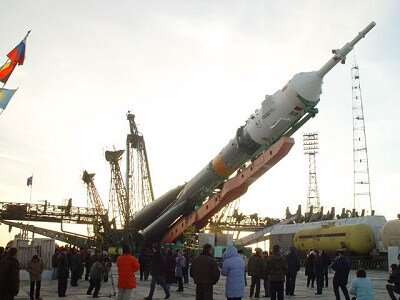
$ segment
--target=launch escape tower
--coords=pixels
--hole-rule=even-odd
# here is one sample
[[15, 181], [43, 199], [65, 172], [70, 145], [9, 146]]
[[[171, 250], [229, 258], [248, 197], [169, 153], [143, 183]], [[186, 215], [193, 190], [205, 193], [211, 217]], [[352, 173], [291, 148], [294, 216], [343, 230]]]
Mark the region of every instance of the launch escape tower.
[[352, 83], [352, 104], [353, 126], [353, 153], [354, 175], [354, 209], [358, 206], [363, 206], [369, 203], [370, 213], [372, 213], [372, 205], [370, 187], [370, 183], [369, 168], [365, 124], [361, 91], [360, 83], [359, 68], [356, 61], [351, 69]]
[[303, 143], [304, 155], [308, 155], [309, 161], [309, 183], [307, 197], [307, 209], [310, 210], [312, 206], [314, 210], [320, 210], [320, 202], [317, 183], [316, 164], [316, 155], [319, 149], [318, 144], [318, 133], [303, 133]]
[[130, 215], [133, 216], [145, 206], [154, 200], [154, 196], [150, 173], [150, 171], [144, 138], [142, 134], [138, 130], [135, 120], [135, 115], [128, 112], [127, 119], [129, 122], [130, 132], [127, 136], [126, 143], [126, 181], [125, 179], [127, 202], [131, 203], [130, 208]]

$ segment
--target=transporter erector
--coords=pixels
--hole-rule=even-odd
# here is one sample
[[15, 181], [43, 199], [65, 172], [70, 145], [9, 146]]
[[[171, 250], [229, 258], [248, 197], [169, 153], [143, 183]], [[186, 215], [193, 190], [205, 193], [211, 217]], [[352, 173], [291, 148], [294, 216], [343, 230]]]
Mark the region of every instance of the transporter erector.
[[[373, 21], [352, 40], [340, 49], [332, 50], [333, 57], [317, 71], [303, 72], [297, 74], [286, 84], [272, 95], [267, 95], [261, 104], [260, 108], [246, 120], [245, 125], [237, 129], [236, 135], [222, 149], [200, 172], [187, 182], [177, 197], [162, 197], [154, 201], [149, 208], [145, 207], [142, 211], [138, 212], [132, 222], [132, 227], [140, 231], [147, 243], [151, 243], [155, 241], [182, 216], [186, 216], [193, 212], [207, 197], [213, 191], [243, 165], [253, 159], [272, 145], [283, 136], [290, 136], [319, 111], [315, 107], [320, 99], [323, 78], [336, 64], [345, 62], [346, 56], [361, 39], [376, 25]], [[151, 218], [145, 218], [146, 214], [151, 215]]]

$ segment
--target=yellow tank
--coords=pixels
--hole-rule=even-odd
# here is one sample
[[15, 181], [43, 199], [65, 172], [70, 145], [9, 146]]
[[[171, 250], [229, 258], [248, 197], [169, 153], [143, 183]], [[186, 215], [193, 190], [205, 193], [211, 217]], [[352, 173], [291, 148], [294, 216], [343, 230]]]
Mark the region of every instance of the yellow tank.
[[388, 246], [400, 246], [400, 220], [391, 220], [386, 223], [386, 224], [382, 229], [381, 234], [383, 246], [387, 249]]
[[295, 235], [294, 240], [294, 244], [299, 251], [307, 252], [310, 249], [317, 249], [324, 250], [328, 252], [334, 252], [341, 249], [352, 252], [358, 255], [364, 255], [369, 253], [375, 246], [375, 235], [368, 225], [364, 224], [342, 225], [336, 226], [332, 223], [322, 227], [305, 229], [299, 230]]

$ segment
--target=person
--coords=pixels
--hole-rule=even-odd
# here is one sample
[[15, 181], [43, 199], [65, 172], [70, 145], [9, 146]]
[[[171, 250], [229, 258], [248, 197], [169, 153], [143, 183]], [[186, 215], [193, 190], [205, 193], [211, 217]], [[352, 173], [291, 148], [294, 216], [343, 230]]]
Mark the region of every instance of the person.
[[88, 248], [85, 253], [85, 259], [84, 257], [85, 263], [84, 261], [85, 269], [85, 281], [89, 281], [89, 277], [92, 265], [92, 263], [90, 259], [92, 250], [91, 248]]
[[8, 251], [6, 256], [1, 260], [0, 265], [0, 299], [13, 300], [14, 298], [19, 292], [20, 277], [19, 276], [20, 266], [19, 262], [16, 257], [17, 257], [17, 248], [12, 247]]
[[123, 254], [118, 257], [116, 263], [118, 271], [118, 283], [117, 285], [118, 289], [117, 300], [127, 300], [131, 299], [131, 295], [132, 289], [136, 287], [136, 283], [135, 272], [139, 270], [140, 266], [138, 261], [135, 257], [131, 255], [131, 251], [129, 246], [124, 244], [122, 248]]
[[101, 283], [104, 275], [105, 270], [105, 266], [103, 257], [100, 257], [99, 260], [92, 265], [89, 276], [90, 278], [89, 282], [91, 282], [87, 291], [87, 295], [91, 295], [94, 288], [93, 298], [97, 298], [101, 287]]
[[220, 275], [220, 271], [218, 265], [216, 261], [212, 255], [213, 247], [209, 244], [205, 244], [203, 247], [203, 251], [198, 256], [194, 258], [191, 264], [190, 271], [190, 277], [194, 278], [194, 282], [196, 285], [196, 300], [213, 300], [213, 286], [218, 282]]
[[151, 300], [153, 296], [156, 284], [159, 283], [163, 289], [165, 293], [165, 299], [168, 299], [170, 296], [169, 290], [165, 283], [163, 279], [165, 264], [164, 258], [161, 254], [161, 250], [159, 246], [158, 245], [154, 245], [152, 249], [153, 253], [150, 260], [150, 274], [152, 277], [150, 285], [150, 288], [149, 295], [143, 299], [149, 299]]
[[386, 288], [391, 299], [396, 299], [394, 293], [400, 294], [400, 269], [398, 265], [394, 264], [392, 264], [391, 267], [391, 273], [389, 276], [388, 280], [387, 280], [389, 284], [386, 285]]
[[336, 300], [340, 300], [339, 287], [340, 287], [344, 295], [346, 300], [350, 300], [350, 297], [347, 289], [348, 277], [350, 270], [350, 262], [343, 251], [339, 251], [339, 256], [332, 265], [332, 269], [335, 271], [333, 279], [333, 286], [336, 299]]
[[52, 256], [52, 270], [53, 268], [52, 276], [52, 280], [57, 280], [57, 259], [60, 253], [59, 248], [57, 248], [56, 247], [55, 252]]
[[164, 277], [164, 282], [169, 292], [171, 284], [175, 282], [175, 259], [170, 248], [167, 248], [166, 251], [165, 258]]
[[147, 270], [148, 260], [148, 256], [145, 248], [141, 248], [138, 256], [140, 267], [140, 281], [145, 280], [145, 282], [148, 278], [148, 276], [145, 276], [148, 274]]
[[307, 287], [309, 287], [311, 282], [311, 288], [314, 288], [315, 277], [314, 268], [315, 270], [314, 265], [315, 253], [312, 249], [308, 254], [307, 256], [305, 268], [305, 274], [307, 277]]
[[78, 281], [82, 271], [81, 271], [83, 266], [81, 258], [78, 253], [77, 253], [75, 248], [72, 248], [71, 251], [70, 259], [71, 259], [70, 263], [71, 267], [70, 266], [71, 272], [71, 280], [70, 282], [71, 286], [75, 287], [78, 286]]
[[58, 296], [61, 297], [66, 297], [67, 283], [69, 274], [69, 270], [68, 266], [69, 266], [67, 255], [67, 249], [65, 248], [61, 248], [60, 254], [57, 259], [57, 267], [58, 287]]
[[[43, 260], [39, 259], [38, 255], [33, 255], [32, 259], [28, 262], [27, 267], [27, 272], [29, 273], [30, 277], [30, 299], [34, 299], [34, 295], [36, 299], [40, 299], [40, 293], [42, 274], [44, 270], [44, 265]], [[36, 294], [35, 291], [35, 284], [36, 286]]]
[[295, 247], [291, 247], [289, 252], [286, 256], [286, 258], [288, 266], [288, 270], [286, 274], [286, 290], [285, 288], [286, 295], [289, 295], [294, 296], [295, 287], [296, 283], [297, 272], [299, 271], [301, 266], [300, 261], [300, 260], [297, 254], [297, 250]]
[[244, 280], [245, 264], [242, 258], [239, 257], [237, 249], [232, 245], [230, 245], [227, 250], [224, 254], [224, 260], [222, 265], [221, 274], [226, 277], [225, 291], [225, 295], [228, 300], [241, 300], [244, 295], [244, 288], [245, 290]]
[[314, 259], [314, 273], [316, 278], [317, 288], [317, 292], [314, 294], [318, 295], [321, 295], [322, 293], [323, 286], [324, 280], [324, 265], [323, 260], [318, 250], [315, 251], [316, 255]]
[[366, 271], [363, 269], [358, 269], [356, 272], [357, 279], [356, 277], [351, 283], [349, 292], [350, 294], [356, 296], [351, 299], [353, 300], [357, 299], [358, 300], [375, 300], [375, 296], [374, 296], [371, 282], [366, 277]]
[[185, 266], [185, 258], [182, 251], [178, 251], [178, 254], [175, 260], [176, 260], [175, 271], [175, 276], [178, 282], [178, 287], [177, 292], [183, 292], [183, 269]]
[[[270, 297], [270, 285], [269, 276], [268, 272], [264, 272], [264, 291], [265, 293], [263, 297]], [[265, 265], [266, 263], [269, 255], [268, 251], [264, 251], [263, 250], [262, 255], [265, 261]]]
[[266, 270], [269, 274], [270, 280], [270, 288], [271, 300], [276, 300], [274, 299], [283, 300], [284, 298], [284, 287], [285, 275], [287, 272], [288, 267], [286, 259], [283, 255], [280, 250], [281, 249], [279, 245], [274, 245], [272, 249], [272, 254], [268, 258], [266, 266]]
[[[250, 297], [255, 296], [255, 298], [259, 298], [260, 296], [260, 284], [261, 278], [264, 278], [265, 274], [265, 261], [263, 257], [261, 256], [262, 250], [262, 249], [257, 247], [256, 249], [255, 247], [255, 253], [249, 258], [248, 265], [248, 273], [251, 277], [250, 293]], [[255, 292], [254, 294], [254, 290], [255, 288]]]
[[239, 249], [238, 252], [239, 257], [242, 258], [245, 264], [245, 268], [244, 277], [245, 286], [247, 286], [247, 279], [246, 275], [248, 262], [248, 258], [244, 254], [242, 249]]
[[325, 287], [328, 287], [328, 271], [329, 267], [331, 264], [331, 260], [329, 256], [328, 256], [324, 250], [322, 250], [321, 253], [321, 257], [323, 262], [324, 268], [324, 269]]
[[189, 277], [188, 275], [189, 273], [190, 257], [187, 249], [186, 248], [183, 252], [183, 256], [185, 257], [185, 265], [182, 269], [183, 275], [183, 283], [188, 284], [189, 282]]
[[110, 255], [109, 256], [108, 252], [104, 251], [102, 256], [103, 260], [104, 267], [105, 269], [103, 275], [103, 281], [108, 283], [109, 275], [112, 271], [112, 261]]

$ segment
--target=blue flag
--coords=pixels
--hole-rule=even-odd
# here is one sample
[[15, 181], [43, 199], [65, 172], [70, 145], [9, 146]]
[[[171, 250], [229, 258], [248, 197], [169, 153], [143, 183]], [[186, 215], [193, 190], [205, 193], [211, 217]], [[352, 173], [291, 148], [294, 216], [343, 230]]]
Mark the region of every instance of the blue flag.
[[17, 90], [18, 89], [13, 90], [9, 89], [3, 89], [5, 88], [1, 89], [0, 90], [0, 108], [4, 110], [7, 106], [9, 102]]
[[32, 186], [33, 182], [33, 176], [32, 176], [28, 178], [27, 181], [27, 186]]

